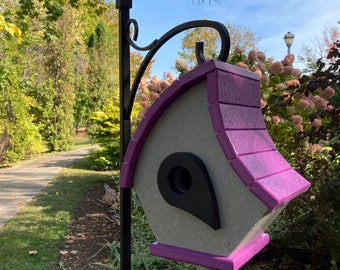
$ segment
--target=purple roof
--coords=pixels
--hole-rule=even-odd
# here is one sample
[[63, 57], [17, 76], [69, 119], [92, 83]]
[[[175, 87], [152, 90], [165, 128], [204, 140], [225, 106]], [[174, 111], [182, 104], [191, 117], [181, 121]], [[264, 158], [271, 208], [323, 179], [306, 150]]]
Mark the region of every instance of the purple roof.
[[310, 183], [293, 169], [277, 150], [266, 128], [260, 105], [260, 90], [258, 77], [255, 73], [215, 60], [211, 60], [182, 76], [160, 95], [145, 115], [130, 142], [122, 165], [120, 183], [121, 187], [132, 187], [134, 175], [140, 153], [146, 138], [161, 115], [173, 101], [192, 86], [203, 80], [207, 81], [208, 104], [214, 132], [226, 158], [241, 180], [249, 189], [257, 197], [271, 210], [281, 206], [310, 188]]

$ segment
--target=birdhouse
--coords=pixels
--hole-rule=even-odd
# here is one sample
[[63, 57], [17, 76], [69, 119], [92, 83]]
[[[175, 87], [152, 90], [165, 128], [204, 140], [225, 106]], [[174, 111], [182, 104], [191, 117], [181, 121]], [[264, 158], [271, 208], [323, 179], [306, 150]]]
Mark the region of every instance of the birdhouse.
[[293, 169], [277, 150], [266, 128], [260, 105], [260, 90], [258, 77], [255, 73], [218, 61], [212, 60], [181, 76], [159, 96], [143, 118], [129, 144], [121, 170], [120, 186], [125, 187], [134, 187], [144, 210], [156, 240], [150, 247], [150, 252], [154, 255], [215, 269], [238, 269], [269, 243], [269, 235], [263, 232], [291, 200], [310, 188], [310, 183]]

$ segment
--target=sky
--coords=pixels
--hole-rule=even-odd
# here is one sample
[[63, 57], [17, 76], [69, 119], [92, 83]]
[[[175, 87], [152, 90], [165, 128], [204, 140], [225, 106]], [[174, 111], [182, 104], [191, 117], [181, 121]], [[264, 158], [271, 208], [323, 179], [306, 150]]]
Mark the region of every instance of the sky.
[[[307, 1], [289, 0], [218, 0], [206, 0], [200, 3], [196, 0], [133, 0], [133, 6], [130, 12], [130, 17], [137, 20], [139, 28], [139, 35], [136, 44], [140, 46], [147, 46], [155, 39], [159, 38], [174, 27], [187, 21], [206, 19], [223, 23], [229, 22], [248, 28], [258, 39], [257, 48], [265, 53], [267, 57], [272, 57], [276, 60], [281, 61], [287, 53], [287, 47], [283, 38], [288, 31], [296, 35], [290, 52], [297, 56], [302, 54], [303, 45], [313, 46], [313, 39], [322, 37], [322, 33], [325, 27], [339, 26], [340, 16], [339, 12], [340, 0], [311, 0]], [[181, 47], [181, 40], [184, 36], [179, 34], [166, 43], [157, 53], [154, 58], [156, 61], [153, 66], [152, 73], [162, 79], [164, 72], [170, 72], [176, 75], [174, 68], [175, 62]], [[302, 63], [295, 63], [295, 67], [302, 68]]]

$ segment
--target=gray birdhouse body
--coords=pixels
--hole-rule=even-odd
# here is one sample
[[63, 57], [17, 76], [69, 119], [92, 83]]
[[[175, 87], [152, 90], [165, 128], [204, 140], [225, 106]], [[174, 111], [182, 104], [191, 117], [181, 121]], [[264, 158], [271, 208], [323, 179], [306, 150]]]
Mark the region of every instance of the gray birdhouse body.
[[295, 172], [277, 150], [266, 129], [260, 106], [260, 91], [258, 78], [256, 74], [222, 62], [212, 60], [184, 75], [164, 92], [148, 111], [130, 142], [122, 168], [120, 184], [124, 187], [134, 186], [157, 242], [152, 244], [151, 253], [155, 255], [218, 269], [238, 269], [269, 242], [269, 236], [263, 232], [278, 214], [282, 211], [289, 201], [308, 189], [310, 185], [302, 176]]

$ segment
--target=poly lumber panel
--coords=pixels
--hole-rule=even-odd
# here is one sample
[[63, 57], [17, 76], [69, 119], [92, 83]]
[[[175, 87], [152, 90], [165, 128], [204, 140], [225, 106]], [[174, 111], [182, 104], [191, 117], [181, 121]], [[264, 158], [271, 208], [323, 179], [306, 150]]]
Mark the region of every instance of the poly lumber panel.
[[276, 149], [275, 151], [271, 151], [252, 154], [247, 155], [239, 156], [231, 160], [230, 164], [234, 169], [242, 181], [248, 186], [252, 184], [259, 179], [287, 170], [292, 169], [288, 163]]
[[252, 107], [248, 107], [235, 105], [225, 104], [219, 104], [218, 107], [223, 121], [224, 129], [264, 129], [266, 128], [261, 109]]
[[278, 206], [288, 202], [302, 193], [308, 190], [310, 183], [303, 177], [292, 169], [259, 180], [254, 184], [250, 188], [251, 191], [272, 210]]
[[[227, 159], [231, 159], [234, 156], [249, 154], [260, 152], [275, 150], [276, 149], [274, 143], [271, 138], [267, 130], [226, 130], [218, 134], [217, 137], [220, 143], [225, 154], [228, 155]], [[228, 144], [228, 146], [224, 146], [224, 144]], [[230, 152], [233, 153], [231, 156]]]
[[218, 80], [217, 78], [218, 90], [218, 102], [222, 103], [226, 103], [240, 105], [256, 107], [260, 107], [260, 93], [259, 82], [256, 80], [250, 79], [233, 74], [219, 71], [217, 72]]

